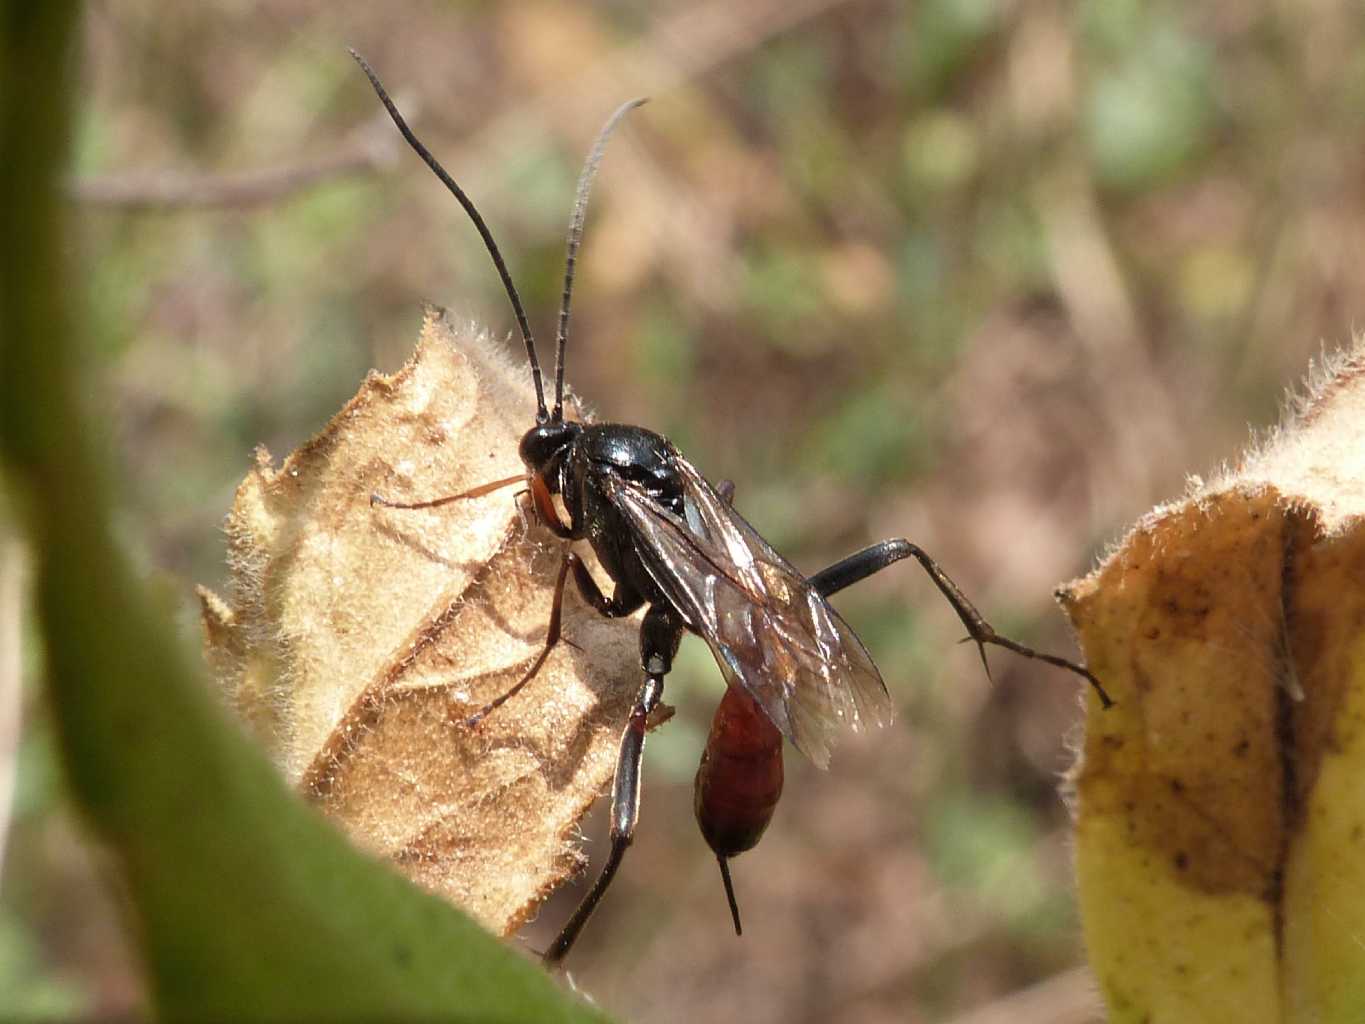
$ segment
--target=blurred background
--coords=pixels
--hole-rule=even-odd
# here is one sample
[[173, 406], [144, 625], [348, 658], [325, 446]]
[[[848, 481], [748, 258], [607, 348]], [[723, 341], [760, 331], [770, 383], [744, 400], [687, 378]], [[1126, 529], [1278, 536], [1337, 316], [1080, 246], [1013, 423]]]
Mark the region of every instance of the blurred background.
[[[600, 416], [666, 432], [710, 478], [736, 480], [739, 506], [777, 548], [809, 572], [881, 537], [907, 535], [936, 556], [998, 629], [1051, 652], [1075, 653], [1051, 589], [1088, 569], [1136, 516], [1234, 456], [1319, 352], [1346, 343], [1365, 310], [1365, 11], [1345, 0], [1207, 2], [940, 0], [906, 3], [805, 0], [655, 4], [427, 3], [404, 6], [214, 2], [181, 7], [131, 0], [90, 5], [78, 62], [80, 105], [70, 181], [91, 390], [119, 456], [123, 536], [197, 645], [193, 584], [223, 582], [222, 517], [258, 443], [280, 456], [318, 430], [373, 366], [393, 371], [414, 345], [424, 300], [507, 331], [513, 324], [494, 271], [462, 211], [399, 141], [345, 48], [359, 48], [493, 227], [543, 340], [552, 337], [573, 184], [591, 137], [619, 101], [650, 95], [613, 140], [597, 187], [580, 265], [568, 378]], [[650, 739], [643, 818], [634, 850], [572, 959], [576, 983], [624, 1020], [1097, 1021], [1071, 890], [1067, 811], [1057, 791], [1076, 739], [1080, 708], [1075, 678], [996, 652], [991, 686], [953, 616], [917, 567], [902, 564], [836, 599], [879, 662], [901, 712], [894, 727], [844, 742], [827, 774], [789, 755], [786, 797], [763, 844], [733, 864], [747, 934], [733, 937], [715, 865], [692, 820], [692, 777], [721, 683], [704, 646], [689, 640], [667, 690], [678, 716]], [[0, 878], [0, 1017], [130, 1017], [145, 1008], [137, 960], [108, 871], [67, 808], [30, 654], [18, 746], [0, 753], [17, 774]], [[550, 904], [525, 938], [540, 949], [580, 895], [569, 891]], [[599, 857], [606, 827], [600, 812], [585, 828]]]

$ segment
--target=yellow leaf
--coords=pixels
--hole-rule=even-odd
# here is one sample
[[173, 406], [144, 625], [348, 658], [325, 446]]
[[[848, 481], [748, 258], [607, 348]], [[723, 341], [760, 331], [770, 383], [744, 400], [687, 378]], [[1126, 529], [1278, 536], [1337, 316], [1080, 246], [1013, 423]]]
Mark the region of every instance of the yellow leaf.
[[1293, 418], [1234, 471], [1145, 517], [1093, 574], [1064, 588], [1060, 595], [1079, 631], [1089, 664], [1118, 702], [1108, 713], [1091, 697], [1083, 755], [1074, 773], [1078, 881], [1087, 946], [1113, 1021], [1329, 1024], [1365, 1019], [1365, 525], [1365, 351], [1359, 350], [1313, 384], [1312, 394]]

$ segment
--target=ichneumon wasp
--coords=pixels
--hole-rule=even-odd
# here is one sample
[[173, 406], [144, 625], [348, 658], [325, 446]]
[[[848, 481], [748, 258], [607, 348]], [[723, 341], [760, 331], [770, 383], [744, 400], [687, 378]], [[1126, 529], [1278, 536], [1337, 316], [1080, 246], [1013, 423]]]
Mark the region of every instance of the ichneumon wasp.
[[[699, 635], [709, 646], [727, 684], [696, 779], [696, 813], [704, 836], [717, 856], [737, 934], [741, 927], [727, 860], [757, 844], [781, 795], [783, 738], [823, 768], [839, 730], [889, 723], [894, 707], [879, 672], [859, 638], [826, 598], [904, 558], [916, 558], [958, 615], [986, 665], [987, 643], [1073, 672], [1087, 679], [1106, 708], [1111, 702], [1098, 679], [1079, 663], [1037, 651], [997, 633], [928, 554], [905, 539], [883, 540], [807, 578], [776, 552], [733, 507], [733, 485], [713, 486], [665, 437], [639, 426], [571, 421], [563, 417], [564, 365], [574, 273], [589, 193], [608, 138], [625, 114], [644, 101], [628, 101], [614, 112], [597, 137], [580, 175], [568, 233], [565, 276], [557, 331], [554, 404], [548, 407], [533, 335], [517, 291], [490, 231], [467, 195], [411, 131], [367, 61], [351, 50], [405, 140], [455, 197], [474, 223], [502, 280], [524, 341], [537, 401], [536, 423], [524, 433], [518, 450], [527, 472], [455, 494], [417, 502], [399, 502], [372, 495], [372, 506], [416, 510], [477, 498], [518, 483], [528, 486], [535, 517], [565, 543], [544, 646], [520, 681], [466, 719], [471, 728], [529, 684], [560, 639], [562, 603], [570, 574], [582, 599], [604, 616], [627, 617], [643, 607], [639, 652], [644, 679], [621, 739], [612, 794], [610, 851], [604, 868], [543, 959], [557, 965], [566, 955], [609, 886], [633, 837], [639, 810], [642, 759], [648, 719], [661, 700], [664, 682], [685, 631]], [[608, 598], [570, 542], [587, 540], [615, 587]], [[553, 501], [557, 494], [569, 519], [565, 523]]]

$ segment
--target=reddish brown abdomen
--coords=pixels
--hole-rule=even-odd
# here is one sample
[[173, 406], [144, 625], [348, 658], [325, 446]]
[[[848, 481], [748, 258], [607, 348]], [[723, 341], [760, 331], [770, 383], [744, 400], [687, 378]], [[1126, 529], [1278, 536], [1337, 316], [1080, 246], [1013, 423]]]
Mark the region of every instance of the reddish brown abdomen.
[[729, 687], [717, 710], [696, 779], [694, 806], [699, 826], [709, 846], [721, 859], [730, 857], [756, 846], [771, 819], [783, 787], [782, 735], [749, 695], [739, 687]]

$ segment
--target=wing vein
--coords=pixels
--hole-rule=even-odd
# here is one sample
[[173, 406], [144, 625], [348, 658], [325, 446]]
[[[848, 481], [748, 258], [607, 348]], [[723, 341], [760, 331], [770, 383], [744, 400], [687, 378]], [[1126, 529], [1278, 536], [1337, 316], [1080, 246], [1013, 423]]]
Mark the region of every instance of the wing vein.
[[835, 736], [841, 728], [889, 722], [894, 708], [878, 670], [856, 634], [810, 583], [760, 536], [685, 459], [674, 458], [683, 486], [685, 517], [675, 515], [618, 474], [608, 474], [607, 495], [627, 521], [640, 560], [661, 591], [709, 646], [728, 684], [743, 687], [794, 745], [822, 768], [827, 764]]

